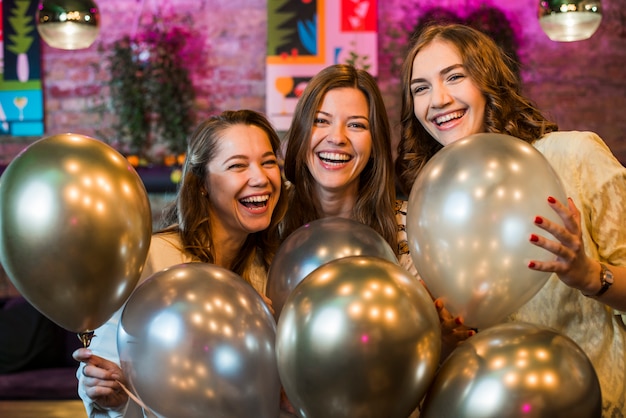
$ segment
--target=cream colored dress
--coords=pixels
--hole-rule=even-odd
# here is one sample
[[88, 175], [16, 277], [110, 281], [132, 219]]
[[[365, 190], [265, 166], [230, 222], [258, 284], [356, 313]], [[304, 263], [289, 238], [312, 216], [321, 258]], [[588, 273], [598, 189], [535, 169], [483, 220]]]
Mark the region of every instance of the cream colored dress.
[[[178, 264], [192, 262], [191, 258], [180, 250], [182, 248], [179, 236], [175, 233], [167, 233], [165, 234], [156, 234], [152, 236], [150, 247], [147, 258], [139, 283], [140, 284], [155, 273]], [[122, 307], [103, 325], [95, 331], [95, 335], [89, 347], [94, 354], [114, 362], [119, 365], [120, 361], [117, 349], [117, 330], [123, 308]], [[82, 370], [83, 364], [81, 363], [77, 371], [79, 382], [78, 392], [83, 401], [89, 418], [119, 418], [123, 417], [128, 418], [153, 417], [154, 415], [148, 413], [144, 415], [141, 408], [131, 399], [126, 406], [116, 410], [104, 410], [92, 402], [85, 392]], [[267, 281], [266, 269], [258, 262], [252, 269], [250, 276], [252, 285], [260, 294], [264, 295]]]
[[[600, 137], [591, 132], [555, 132], [547, 135], [533, 144], [547, 159], [561, 178], [567, 196], [571, 198], [581, 213], [582, 228], [585, 250], [590, 257], [613, 265], [626, 266], [626, 170], [616, 159]], [[619, 313], [592, 298], [585, 297], [579, 291], [564, 285], [554, 273], [543, 288], [510, 319], [548, 326], [573, 339], [584, 351], [590, 359], [598, 375], [602, 391], [603, 417], [617, 418], [626, 416], [626, 328]]]

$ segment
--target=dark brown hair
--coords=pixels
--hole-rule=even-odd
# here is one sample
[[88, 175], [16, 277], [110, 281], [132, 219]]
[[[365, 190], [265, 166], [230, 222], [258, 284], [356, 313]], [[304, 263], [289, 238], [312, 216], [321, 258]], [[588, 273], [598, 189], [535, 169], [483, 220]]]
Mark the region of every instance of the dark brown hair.
[[371, 227], [380, 234], [393, 248], [397, 248], [397, 226], [394, 209], [395, 194], [391, 148], [390, 127], [386, 110], [380, 91], [375, 80], [368, 72], [349, 65], [338, 64], [327, 67], [314, 76], [307, 85], [295, 108], [293, 120], [287, 135], [287, 145], [284, 170], [286, 178], [292, 183], [294, 189], [290, 191], [289, 210], [285, 217], [283, 235], [285, 237], [299, 227], [322, 216], [319, 200], [314, 189], [315, 181], [306, 164], [314, 119], [327, 93], [331, 90], [339, 88], [356, 88], [364, 94], [368, 103], [373, 156], [360, 174], [358, 194], [352, 215], [353, 219]]

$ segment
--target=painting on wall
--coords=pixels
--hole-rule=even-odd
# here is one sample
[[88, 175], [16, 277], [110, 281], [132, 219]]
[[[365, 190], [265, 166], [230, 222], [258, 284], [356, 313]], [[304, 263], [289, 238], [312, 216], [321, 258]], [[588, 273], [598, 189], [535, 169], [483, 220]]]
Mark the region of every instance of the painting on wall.
[[326, 66], [339, 63], [347, 63], [366, 70], [374, 76], [377, 76], [377, 0], [268, 0], [268, 46], [266, 62], [266, 113], [278, 131], [288, 130], [296, 103], [310, 78]]
[[44, 134], [44, 117], [40, 54], [40, 40], [35, 23], [37, 0], [0, 0], [0, 131], [0, 135], [23, 136], [38, 136]]

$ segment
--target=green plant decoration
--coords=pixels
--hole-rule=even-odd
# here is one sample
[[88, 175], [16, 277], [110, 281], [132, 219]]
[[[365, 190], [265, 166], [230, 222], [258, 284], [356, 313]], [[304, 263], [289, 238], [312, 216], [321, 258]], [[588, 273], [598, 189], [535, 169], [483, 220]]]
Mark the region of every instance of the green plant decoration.
[[127, 36], [115, 42], [109, 59], [111, 103], [118, 119], [114, 126], [119, 144], [120, 151], [128, 155], [137, 155], [142, 162], [163, 162], [158, 160], [173, 155], [179, 155], [185, 152], [187, 138], [195, 123], [194, 106], [195, 94], [188, 70], [183, 65], [184, 59], [179, 55], [185, 43], [187, 33], [177, 28], [163, 29], [159, 21], [155, 21], [145, 32], [134, 38]]

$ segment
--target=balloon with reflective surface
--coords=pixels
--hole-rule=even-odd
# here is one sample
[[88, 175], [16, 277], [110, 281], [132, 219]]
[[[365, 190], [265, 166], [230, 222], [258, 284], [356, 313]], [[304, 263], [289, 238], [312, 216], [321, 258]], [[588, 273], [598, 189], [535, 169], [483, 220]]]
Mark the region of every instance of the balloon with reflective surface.
[[17, 290], [38, 310], [62, 327], [80, 333], [94, 330], [108, 320], [111, 315], [121, 307], [135, 287], [142, 271], [149, 247], [152, 228], [150, 205], [147, 193], [141, 179], [124, 157], [111, 147], [93, 138], [69, 133], [44, 138], [31, 144], [10, 163], [0, 179], [0, 261]]
[[289, 400], [303, 418], [365, 417], [406, 418], [417, 406], [434, 377], [439, 362], [441, 346], [441, 331], [437, 312], [430, 296], [422, 284], [412, 275], [395, 263], [376, 257], [352, 256], [331, 261], [310, 273], [294, 290], [287, 299], [277, 326], [276, 351], [280, 376]]
[[276, 418], [279, 413], [280, 386], [275, 353], [276, 324], [268, 308], [254, 288], [235, 273], [214, 265], [201, 263], [179, 264], [155, 274], [137, 288], [124, 308], [118, 329], [118, 348], [122, 368], [137, 396], [154, 412], [163, 418], [189, 417]]
[[553, 254], [528, 242], [532, 233], [553, 238], [533, 223], [537, 214], [561, 224], [561, 220], [546, 202], [549, 195], [567, 205], [566, 195], [559, 178], [543, 155], [526, 142], [510, 136], [498, 134], [477, 134], [460, 140], [444, 147], [426, 164], [418, 176], [410, 192], [407, 213], [407, 227], [408, 243], [416, 268], [434, 297], [442, 298], [446, 307], [453, 315], [462, 317], [466, 325], [476, 328], [484, 328], [498, 323], [534, 296], [548, 280], [550, 273], [531, 270], [527, 267], [530, 260], [551, 260], [555, 258]]
[[275, 319], [279, 317], [286, 299], [293, 289], [310, 273], [318, 267], [330, 261], [349, 256], [376, 256], [397, 263], [397, 258], [394, 251], [381, 235], [368, 226], [353, 220], [337, 217], [330, 217], [313, 221], [300, 227], [287, 237], [280, 247], [272, 262], [268, 275], [267, 294], [272, 301], [275, 312]]
[[549, 328], [522, 322], [496, 325], [473, 336], [456, 348], [443, 364], [425, 398], [420, 418], [490, 418], [513, 417], [587, 418], [598, 418], [602, 416], [600, 383], [592, 364], [580, 347], [571, 339]]

